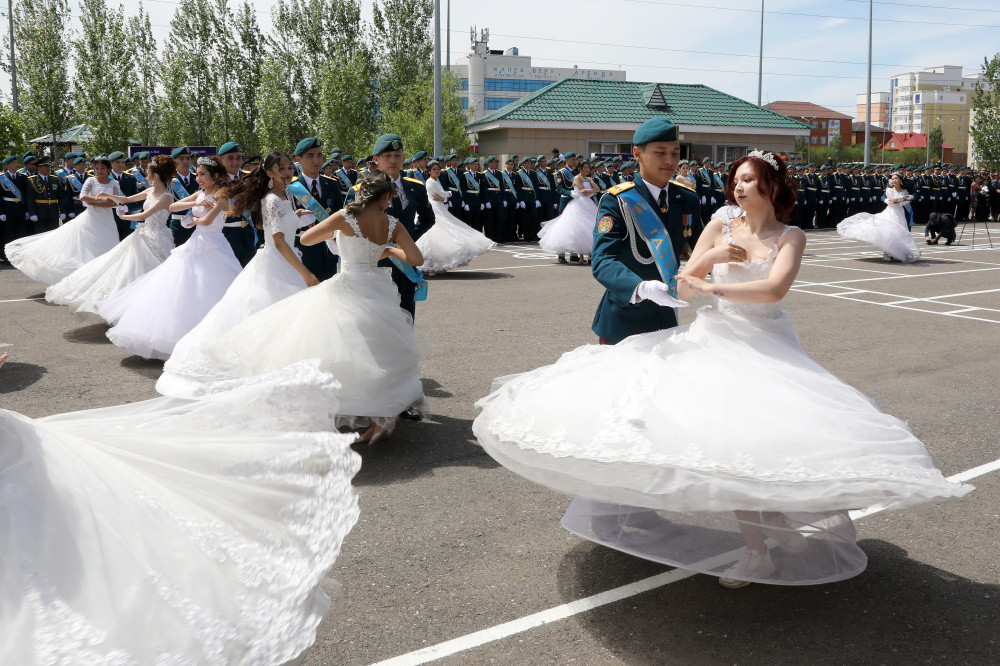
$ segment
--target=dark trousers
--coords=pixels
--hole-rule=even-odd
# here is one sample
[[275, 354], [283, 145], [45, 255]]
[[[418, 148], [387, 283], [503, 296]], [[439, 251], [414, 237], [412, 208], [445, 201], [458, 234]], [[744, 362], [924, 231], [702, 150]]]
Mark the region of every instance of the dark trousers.
[[309, 246], [302, 246], [297, 234], [293, 245], [300, 250], [302, 263], [315, 277], [321, 281], [327, 280], [337, 272], [338, 258], [329, 249], [325, 241]]
[[60, 222], [58, 205], [51, 204], [47, 205], [38, 204], [36, 215], [38, 219], [34, 224], [35, 228], [35, 233], [39, 233], [52, 230], [58, 228]]
[[181, 223], [181, 218], [170, 217], [169, 228], [171, 232], [175, 246], [183, 245], [191, 236], [194, 232], [194, 228], [185, 228]]
[[486, 236], [492, 240], [498, 241], [498, 219], [501, 213], [502, 203], [498, 201], [491, 201], [490, 204], [491, 207], [483, 211], [484, 215], [483, 220], [483, 231]]
[[969, 199], [959, 197], [956, 209], [956, 221], [964, 221], [968, 219], [970, 206]]
[[120, 240], [123, 240], [134, 231], [131, 226], [132, 222], [119, 219], [119, 218], [115, 212], [114, 217]]
[[415, 302], [414, 298], [416, 286], [414, 282], [411, 280], [401, 271], [397, 267], [387, 260], [384, 260], [378, 264], [383, 265], [388, 264], [391, 268], [391, 276], [393, 281], [396, 285], [400, 296], [400, 307], [408, 312], [415, 321]]
[[537, 233], [539, 229], [539, 220], [538, 213], [539, 209], [536, 205], [534, 200], [529, 200], [525, 202], [525, 207], [518, 209], [518, 230], [520, 238], [527, 242], [532, 242], [537, 240]]
[[230, 244], [237, 259], [242, 266], [246, 266], [256, 253], [256, 246], [255, 233], [253, 227], [248, 224], [244, 227], [234, 226], [230, 227], [228, 226], [223, 229], [223, 233], [225, 237]]

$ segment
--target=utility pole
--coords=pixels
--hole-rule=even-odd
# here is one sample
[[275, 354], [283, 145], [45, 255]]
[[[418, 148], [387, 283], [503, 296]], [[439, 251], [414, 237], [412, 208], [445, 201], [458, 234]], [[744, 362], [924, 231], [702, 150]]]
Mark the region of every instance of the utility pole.
[[16, 71], [13, 18], [13, 0], [8, 0], [8, 16], [9, 26], [10, 48], [11, 79], [12, 93], [12, 108], [15, 113], [19, 113], [18, 90], [17, 86]]
[[761, 0], [761, 17], [760, 40], [759, 65], [758, 76], [758, 97], [757, 102], [759, 108], [762, 102], [762, 63], [763, 55], [764, 33], [764, 8], [765, 0]]
[[870, 144], [871, 132], [871, 99], [872, 49], [873, 21], [872, 16], [873, 0], [869, 0], [868, 50], [867, 73], [867, 87], [866, 110], [864, 162], [866, 167], [871, 163], [871, 148]]
[[441, 0], [435, 0], [434, 11], [434, 131], [433, 148], [435, 156], [439, 156], [443, 153], [442, 144], [443, 129], [442, 124], [442, 83], [441, 60]]
[[446, 53], [445, 66], [449, 73], [451, 72], [450, 67], [450, 37], [451, 33], [450, 26], [450, 0], [447, 0], [446, 7]]

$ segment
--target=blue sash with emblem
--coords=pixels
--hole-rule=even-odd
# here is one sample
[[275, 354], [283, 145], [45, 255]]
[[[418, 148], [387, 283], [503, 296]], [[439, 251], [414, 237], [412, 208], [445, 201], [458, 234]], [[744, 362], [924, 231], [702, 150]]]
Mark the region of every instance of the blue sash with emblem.
[[[423, 301], [427, 299], [428, 289], [427, 283], [423, 278], [422, 272], [418, 268], [405, 263], [395, 257], [390, 256], [389, 259], [397, 269], [398, 269], [411, 281], [415, 284], [414, 301]], [[389, 243], [390, 246], [396, 247], [396, 243]]]
[[320, 221], [325, 219], [332, 214], [311, 195], [301, 181], [296, 180], [286, 186], [286, 190], [291, 193], [294, 197]]
[[6, 170], [0, 173], [0, 183], [5, 189], [16, 197], [20, 203], [24, 203], [23, 195], [14, 183], [10, 179]]
[[647, 203], [634, 187], [617, 194], [619, 202], [624, 202], [624, 206], [619, 203], [623, 213], [631, 218], [639, 234], [648, 246], [652, 257], [663, 280], [668, 286], [670, 295], [676, 298], [677, 294], [676, 276], [678, 265], [672, 246], [671, 240], [663, 224], [654, 208]]
[[499, 189], [500, 184], [496, 177], [491, 174], [489, 170], [484, 172], [485, 177], [487, 178], [489, 182], [491, 187]]
[[71, 188], [75, 193], [79, 193], [82, 188], [82, 184], [80, 181], [78, 176], [75, 171], [70, 171], [66, 176], [66, 180], [69, 184]]
[[531, 180], [526, 171], [522, 169], [518, 172], [522, 180], [531, 190], [534, 195], [535, 189], [534, 185]]
[[514, 185], [508, 172], [504, 170], [503, 175], [504, 179], [511, 193], [516, 196], [516, 189]]
[[345, 169], [342, 168], [336, 172], [339, 177], [349, 190], [353, 187], [353, 184], [346, 173]]
[[131, 172], [143, 189], [149, 188], [150, 186], [144, 175], [139, 168], [134, 168]]

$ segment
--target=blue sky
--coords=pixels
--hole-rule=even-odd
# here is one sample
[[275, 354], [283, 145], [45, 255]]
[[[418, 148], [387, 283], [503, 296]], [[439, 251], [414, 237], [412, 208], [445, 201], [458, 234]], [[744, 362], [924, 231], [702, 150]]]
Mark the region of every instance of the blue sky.
[[[451, 0], [451, 47], [452, 62], [469, 50], [469, 27], [490, 28], [490, 48], [504, 49], [516, 45], [522, 55], [531, 55], [535, 65], [625, 69], [629, 80], [692, 83], [702, 83], [756, 103], [760, 7], [759, 0], [707, 0], [700, 2], [661, 0], [575, 0], [569, 3], [540, 0]], [[856, 95], [865, 91], [868, 0], [765, 0], [763, 103], [780, 100], [810, 101], [854, 116]], [[942, 64], [965, 66], [967, 72], [978, 71], [984, 57], [1000, 52], [1000, 4], [994, 0], [955, 0], [958, 6], [947, 6], [946, 0], [897, 0], [874, 3], [873, 91], [888, 90], [888, 79], [894, 74]], [[128, 12], [141, 2], [152, 16], [155, 36], [165, 38], [177, 0], [122, 0]], [[269, 11], [275, 0], [255, 0], [263, 30], [270, 26]], [[9, 78], [0, 76], [5, 98], [9, 97]], [[74, 14], [79, 12], [76, 2], [70, 2]]]

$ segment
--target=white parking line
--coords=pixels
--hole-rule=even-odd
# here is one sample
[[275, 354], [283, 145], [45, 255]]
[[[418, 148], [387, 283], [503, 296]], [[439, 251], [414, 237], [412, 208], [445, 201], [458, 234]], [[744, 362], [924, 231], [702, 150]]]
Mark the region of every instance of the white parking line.
[[[378, 662], [372, 666], [417, 666], [427, 663], [557, 621], [667, 585], [693, 576], [697, 573], [678, 568], [644, 579], [505, 623], [402, 655]], [[948, 477], [951, 482], [962, 483], [1000, 469], [999, 459]], [[851, 512], [852, 519], [856, 520], [885, 510], [884, 506], [878, 505], [867, 509]]]
[[41, 297], [37, 297], [17, 299], [0, 300], [0, 304], [6, 303], [23, 302], [32, 301], [45, 300], [43, 296]]

